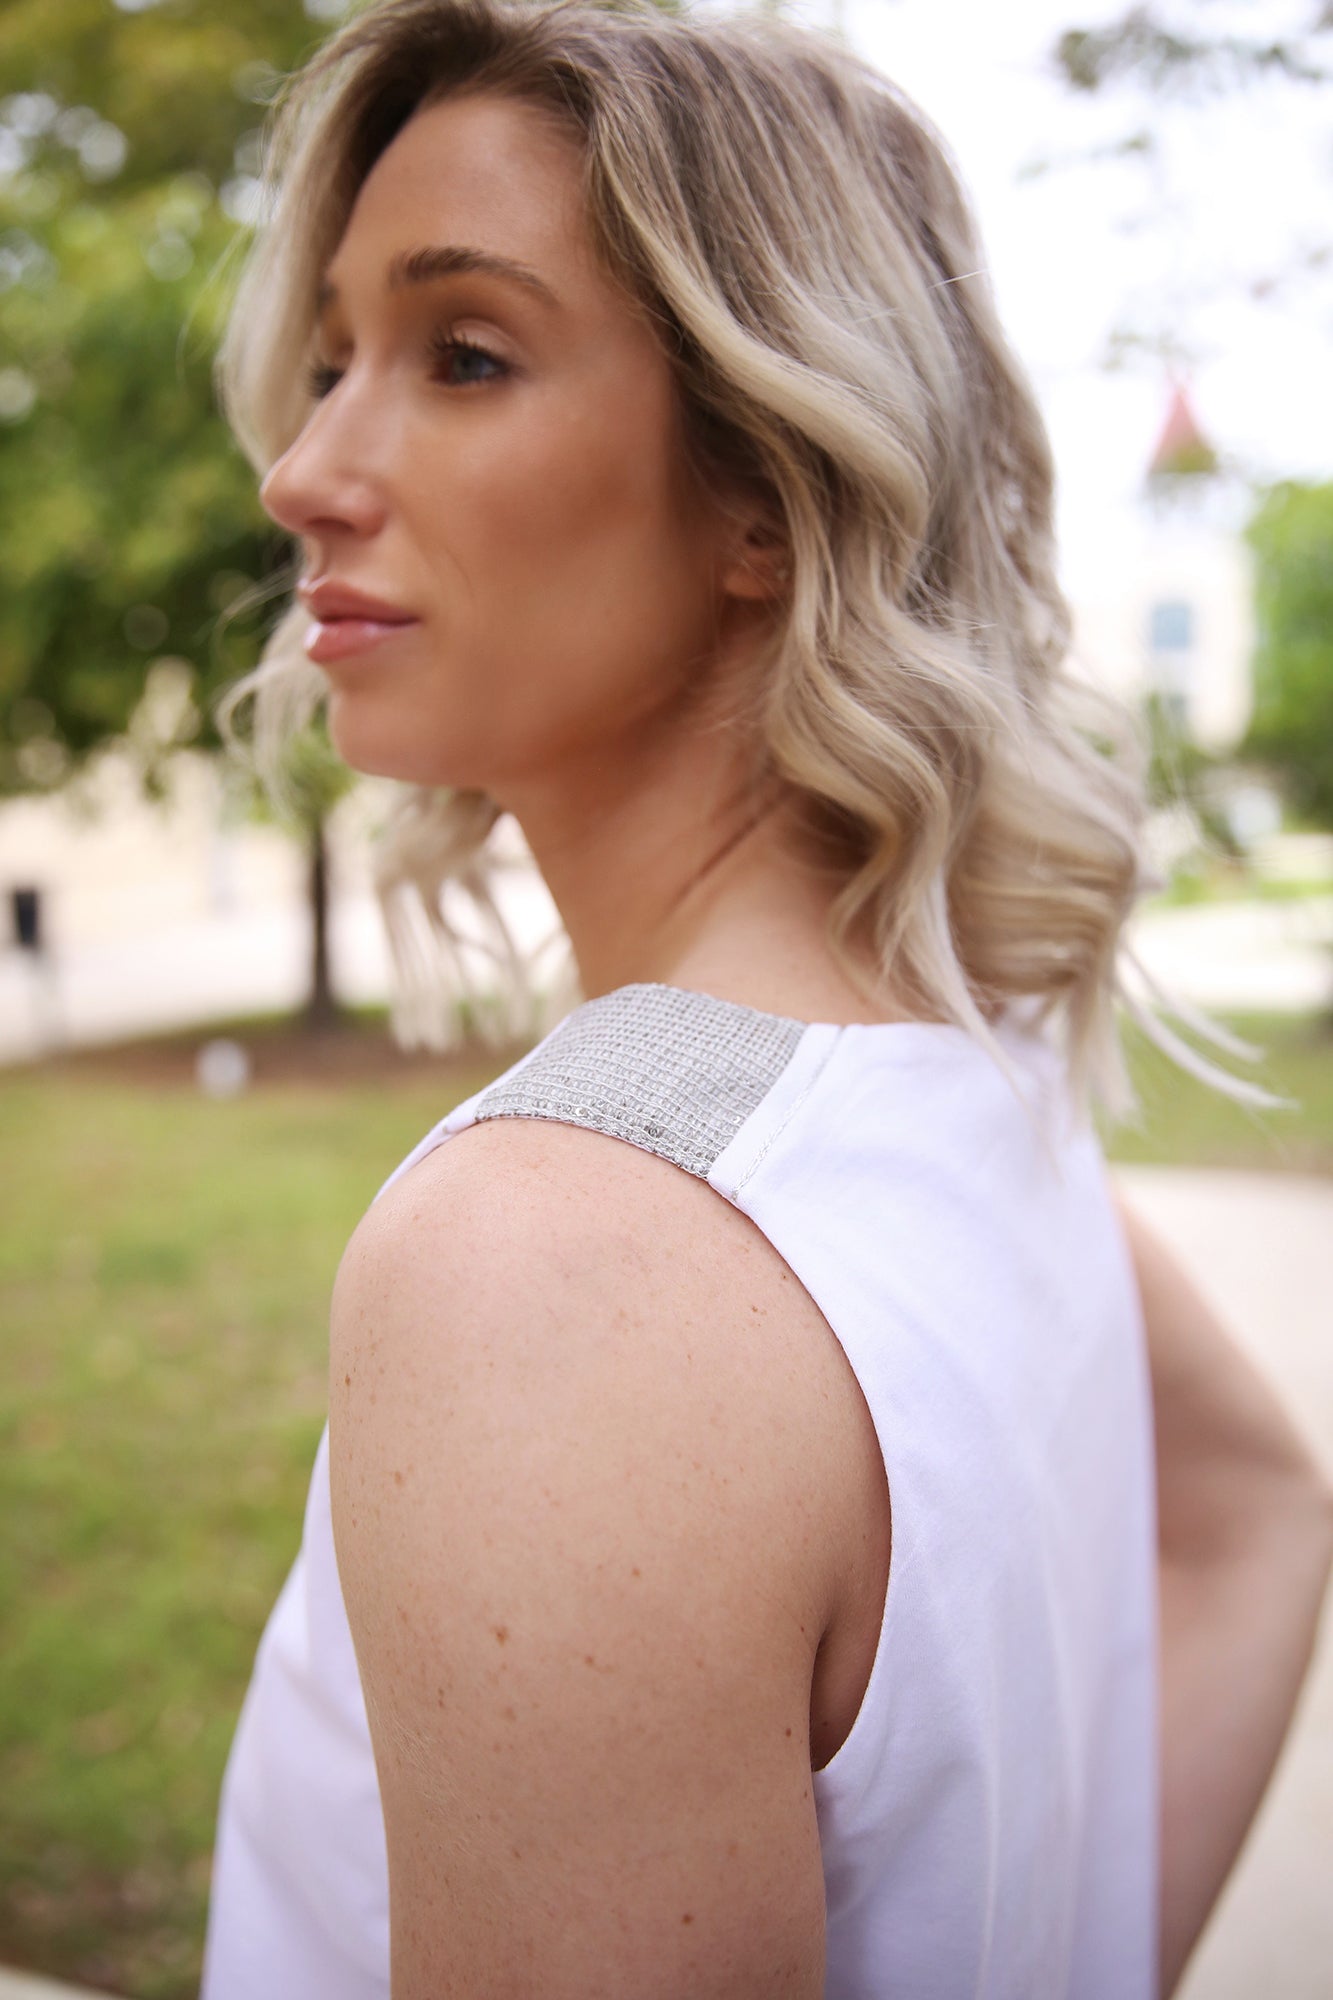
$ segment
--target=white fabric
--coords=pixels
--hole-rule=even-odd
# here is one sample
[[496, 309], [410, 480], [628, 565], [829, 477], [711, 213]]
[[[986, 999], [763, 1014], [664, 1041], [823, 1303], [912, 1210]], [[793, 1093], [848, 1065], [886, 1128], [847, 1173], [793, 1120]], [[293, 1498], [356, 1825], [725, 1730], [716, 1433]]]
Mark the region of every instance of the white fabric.
[[[710, 1185], [754, 1220], [810, 1292], [844, 1347], [868, 1402], [888, 1469], [894, 1538], [886, 1611], [866, 1698], [849, 1737], [814, 1783], [827, 1895], [827, 2000], [1155, 2000], [1158, 1913], [1155, 1523], [1151, 1402], [1137, 1294], [1094, 1133], [1064, 1117], [1057, 1054], [1014, 1022], [1002, 1036], [1046, 1121], [1034, 1126], [996, 1063], [961, 1030], [933, 1024], [809, 1025], [779, 1077], [707, 1173]], [[317, 1456], [300, 1555], [266, 1630], [227, 1771], [220, 1820], [202, 2000], [381, 2000], [388, 1992], [387, 1875], [374, 1767], [330, 1535], [326, 1437]], [[398, 1174], [472, 1121], [480, 1092], [444, 1119], [403, 1162]]]

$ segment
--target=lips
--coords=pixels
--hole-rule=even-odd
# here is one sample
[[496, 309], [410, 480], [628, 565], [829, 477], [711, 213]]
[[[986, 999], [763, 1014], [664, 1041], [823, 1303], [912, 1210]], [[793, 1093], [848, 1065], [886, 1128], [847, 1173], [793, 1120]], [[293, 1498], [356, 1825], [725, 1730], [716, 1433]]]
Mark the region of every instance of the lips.
[[325, 623], [345, 618], [358, 619], [387, 624], [414, 622], [414, 615], [399, 606], [347, 585], [326, 578], [315, 582], [302, 582], [298, 587], [298, 595], [315, 617]]
[[304, 638], [304, 650], [309, 658], [321, 665], [381, 644], [420, 622], [416, 616], [388, 602], [327, 579], [298, 586], [298, 595], [315, 617]]

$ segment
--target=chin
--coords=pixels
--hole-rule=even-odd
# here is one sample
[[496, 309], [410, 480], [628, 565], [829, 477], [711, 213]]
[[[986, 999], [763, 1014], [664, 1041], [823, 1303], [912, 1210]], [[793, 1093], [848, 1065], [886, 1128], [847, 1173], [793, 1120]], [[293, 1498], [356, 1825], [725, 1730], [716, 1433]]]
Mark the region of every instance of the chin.
[[359, 773], [432, 788], [469, 786], [478, 782], [461, 771], [459, 758], [447, 755], [428, 733], [403, 717], [368, 713], [366, 705], [335, 690], [328, 702], [328, 726], [331, 742], [345, 764]]

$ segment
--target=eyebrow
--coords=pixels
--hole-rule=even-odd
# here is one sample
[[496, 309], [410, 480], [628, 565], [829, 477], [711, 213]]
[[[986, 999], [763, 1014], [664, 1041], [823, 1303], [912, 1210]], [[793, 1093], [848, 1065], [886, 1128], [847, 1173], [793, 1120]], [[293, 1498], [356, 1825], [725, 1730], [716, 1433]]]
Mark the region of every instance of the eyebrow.
[[[422, 247], [397, 254], [390, 262], [387, 274], [388, 290], [394, 291], [460, 274], [478, 274], [505, 279], [521, 285], [551, 307], [559, 304], [556, 295], [538, 274], [519, 262], [471, 247], [449, 245]], [[339, 298], [337, 287], [327, 277], [321, 281], [316, 294], [316, 312], [319, 317]]]

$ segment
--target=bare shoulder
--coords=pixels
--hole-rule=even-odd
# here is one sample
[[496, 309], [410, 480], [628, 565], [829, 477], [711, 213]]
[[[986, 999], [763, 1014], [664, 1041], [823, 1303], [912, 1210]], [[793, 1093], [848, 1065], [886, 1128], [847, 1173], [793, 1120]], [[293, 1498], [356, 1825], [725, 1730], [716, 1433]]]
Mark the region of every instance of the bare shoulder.
[[[811, 1475], [816, 1413], [832, 1369], [845, 1368], [821, 1314], [757, 1227], [704, 1182], [640, 1148], [555, 1121], [516, 1119], [479, 1123], [436, 1150], [373, 1204], [348, 1246], [335, 1288], [331, 1366], [334, 1411], [355, 1412], [363, 1429], [383, 1393], [396, 1400], [408, 1377], [433, 1394], [502, 1394], [518, 1425], [550, 1411], [559, 1394], [589, 1396], [597, 1402], [597, 1437], [640, 1459], [650, 1448], [689, 1450], [688, 1469], [704, 1487], [734, 1488], [728, 1511], [749, 1516], [769, 1564], [806, 1565], [809, 1589], [819, 1594], [822, 1556], [819, 1485]], [[357, 1370], [363, 1391], [376, 1381], [376, 1404], [357, 1392]], [[772, 1543], [774, 1509], [786, 1531]]]
[[830, 1518], [809, 1467], [811, 1425], [819, 1426], [817, 1312], [760, 1233], [705, 1184], [622, 1142], [549, 1122], [495, 1120], [463, 1131], [380, 1197], [350, 1243], [334, 1295], [330, 1429], [335, 1539], [376, 1749], [389, 1850], [396, 1995], [529, 1992], [534, 1961], [549, 1995], [815, 1995], [822, 1979], [822, 1879], [810, 1773], [810, 1679], [828, 1596]]

